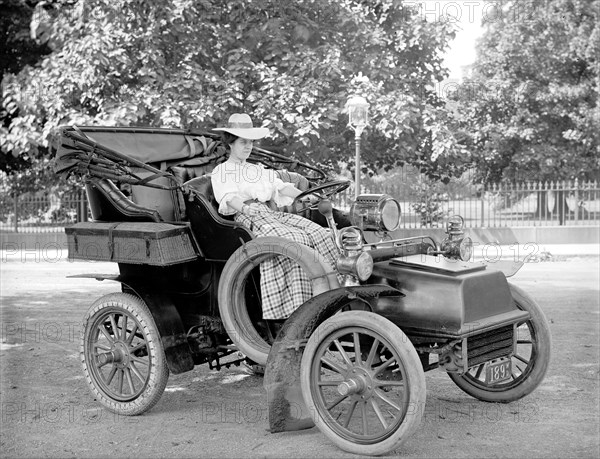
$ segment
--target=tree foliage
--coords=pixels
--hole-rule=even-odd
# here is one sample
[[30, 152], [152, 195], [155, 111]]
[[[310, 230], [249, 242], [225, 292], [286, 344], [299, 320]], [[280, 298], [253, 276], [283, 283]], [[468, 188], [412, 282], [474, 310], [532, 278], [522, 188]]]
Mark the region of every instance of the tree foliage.
[[[36, 64], [43, 56], [48, 54], [51, 50], [44, 44], [35, 42], [30, 36], [30, 23], [36, 2], [25, 2], [21, 0], [6, 0], [3, 4], [0, 19], [0, 79], [6, 74], [15, 74], [21, 71], [24, 67]], [[32, 166], [31, 158], [25, 155], [10, 155], [0, 154], [0, 170], [14, 172], [26, 170]], [[0, 127], [8, 128], [17, 114], [16, 105], [10, 105], [0, 108]]]
[[470, 77], [454, 95], [458, 101], [460, 118], [464, 120], [462, 127], [467, 143], [474, 154], [481, 181], [495, 182], [505, 179], [553, 180], [597, 177], [600, 170], [599, 155], [600, 116], [598, 104], [598, 58], [600, 51], [599, 3], [591, 0], [548, 0], [541, 2], [508, 2], [490, 18], [478, 47], [478, 56]]
[[10, 124], [2, 129], [2, 153], [37, 158], [47, 157], [48, 137], [57, 126], [67, 124], [94, 125], [142, 125], [208, 129], [225, 122], [230, 113], [245, 111], [271, 130], [270, 147], [321, 164], [336, 164], [353, 156], [353, 134], [342, 111], [349, 95], [362, 94], [370, 103], [371, 124], [363, 136], [365, 167], [389, 167], [406, 162], [416, 164], [433, 177], [443, 178], [459, 172], [468, 155], [453, 137], [444, 105], [432, 88], [446, 76], [441, 54], [454, 34], [451, 23], [425, 21], [414, 6], [407, 6], [397, 0], [302, 0], [291, 2], [275, 0], [78, 0], [56, 0], [37, 7], [33, 27], [53, 51], [38, 63], [4, 78], [3, 107], [13, 115]]

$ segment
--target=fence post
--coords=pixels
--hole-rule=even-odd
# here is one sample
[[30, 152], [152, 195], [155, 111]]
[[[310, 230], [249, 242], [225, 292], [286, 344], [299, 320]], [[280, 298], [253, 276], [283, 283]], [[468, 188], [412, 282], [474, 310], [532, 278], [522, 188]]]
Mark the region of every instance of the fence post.
[[484, 228], [484, 212], [485, 196], [487, 184], [483, 184], [482, 190], [481, 193], [481, 220], [480, 227]]
[[558, 208], [557, 208], [559, 215], [559, 225], [561, 226], [566, 225], [566, 210], [567, 212], [566, 205], [566, 184], [563, 179], [561, 183], [557, 182], [557, 189], [558, 187], [557, 193], [560, 200], [558, 200]]
[[18, 233], [18, 223], [19, 219], [18, 210], [18, 199], [17, 180], [15, 175], [14, 182], [14, 186], [13, 191], [14, 197], [13, 201], [14, 205], [14, 231]]
[[84, 190], [79, 190], [79, 194], [78, 198], [79, 204], [79, 215], [78, 222], [86, 222], [88, 221], [87, 210], [87, 203], [86, 194]]
[[580, 207], [579, 209], [579, 185], [578, 178], [575, 178], [574, 185], [574, 201], [575, 199], [574, 211], [575, 215], [574, 220], [576, 225], [578, 224]]

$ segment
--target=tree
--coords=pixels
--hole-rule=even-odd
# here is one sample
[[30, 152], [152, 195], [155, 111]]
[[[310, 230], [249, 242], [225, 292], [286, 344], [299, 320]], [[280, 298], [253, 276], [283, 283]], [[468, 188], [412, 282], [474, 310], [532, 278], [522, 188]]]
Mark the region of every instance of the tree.
[[[27, 2], [16, 0], [7, 0], [3, 5], [0, 20], [0, 80], [7, 74], [15, 74], [21, 71], [24, 67], [33, 65], [52, 50], [44, 43], [37, 43], [30, 36], [30, 24], [34, 9], [33, 5], [39, 2]], [[32, 167], [32, 158], [26, 155], [19, 155], [15, 156], [0, 153], [0, 171], [8, 172], [13, 174], [25, 171]], [[9, 99], [2, 98], [6, 101], [0, 109], [0, 126], [7, 129], [18, 113], [17, 105]]]
[[484, 34], [478, 45], [477, 59], [473, 67], [471, 76], [453, 96], [459, 103], [459, 115], [464, 121], [461, 127], [465, 144], [472, 149], [480, 180], [486, 183], [504, 180], [556, 180], [597, 178], [600, 170], [599, 155], [600, 115], [598, 104], [598, 58], [600, 51], [599, 3], [591, 0], [547, 0], [542, 2], [505, 2], [504, 7], [489, 15]]
[[45, 158], [49, 135], [62, 124], [143, 125], [191, 128], [210, 128], [224, 122], [232, 112], [247, 111], [271, 130], [270, 146], [285, 153], [335, 168], [337, 161], [351, 157], [353, 135], [340, 113], [349, 95], [361, 94], [371, 102], [372, 122], [363, 140], [365, 168], [391, 167], [405, 162], [418, 165], [428, 174], [442, 179], [459, 172], [468, 156], [448, 127], [448, 113], [432, 86], [447, 75], [442, 66], [442, 53], [453, 34], [452, 25], [443, 21], [426, 22], [416, 7], [394, 0], [302, 0], [291, 2], [272, 0], [126, 0], [119, 2], [104, 0], [56, 0], [43, 6], [37, 29], [42, 30], [53, 51], [39, 63], [4, 78], [4, 106], [11, 105], [16, 115], [2, 131], [0, 146], [4, 154]]

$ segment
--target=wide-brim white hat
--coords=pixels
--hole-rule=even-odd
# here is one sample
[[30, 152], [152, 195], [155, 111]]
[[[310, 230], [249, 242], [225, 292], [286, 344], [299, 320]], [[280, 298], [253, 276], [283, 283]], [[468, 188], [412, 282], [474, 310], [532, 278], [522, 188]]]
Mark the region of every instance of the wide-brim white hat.
[[228, 132], [238, 137], [251, 140], [261, 139], [269, 135], [269, 130], [266, 128], [257, 128], [253, 127], [252, 119], [249, 115], [244, 113], [242, 114], [237, 113], [231, 115], [226, 126], [212, 129], [215, 131], [223, 131]]

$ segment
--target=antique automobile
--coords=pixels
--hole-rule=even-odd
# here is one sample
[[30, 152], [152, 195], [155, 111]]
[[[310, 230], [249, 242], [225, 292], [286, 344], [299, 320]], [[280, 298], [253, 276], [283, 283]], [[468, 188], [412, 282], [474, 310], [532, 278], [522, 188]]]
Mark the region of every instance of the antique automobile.
[[[92, 219], [66, 227], [70, 259], [112, 261], [119, 270], [113, 274], [86, 273], [78, 276], [118, 282], [118, 291], [95, 300], [85, 317], [80, 351], [84, 375], [95, 398], [110, 411], [137, 416], [153, 407], [162, 395], [170, 373], [179, 374], [204, 363], [214, 370], [242, 363], [264, 366], [270, 431], [279, 432], [316, 426], [334, 443], [348, 452], [372, 455], [385, 454], [399, 447], [420, 424], [426, 401], [425, 371], [443, 370], [460, 389], [478, 399], [491, 402], [512, 402], [531, 393], [541, 382], [547, 370], [551, 348], [548, 324], [539, 306], [526, 293], [506, 280], [521, 264], [471, 262], [472, 241], [464, 234], [462, 218], [455, 216], [447, 220], [445, 240], [438, 242], [427, 236], [393, 239], [390, 234], [398, 229], [401, 215], [399, 202], [387, 195], [360, 195], [348, 210], [333, 208], [332, 200], [350, 184], [346, 180], [328, 181], [326, 175], [316, 167], [255, 147], [249, 161], [261, 162], [304, 191], [286, 211], [298, 212], [327, 226], [340, 252], [335, 268], [313, 249], [274, 237], [256, 237], [251, 231], [218, 213], [210, 178], [211, 169], [226, 158], [225, 148], [213, 133], [167, 129], [63, 126], [53, 142], [57, 172], [78, 178], [86, 188]], [[306, 272], [312, 284], [312, 297], [278, 326], [262, 319], [259, 264], [272, 257], [290, 257]]]

